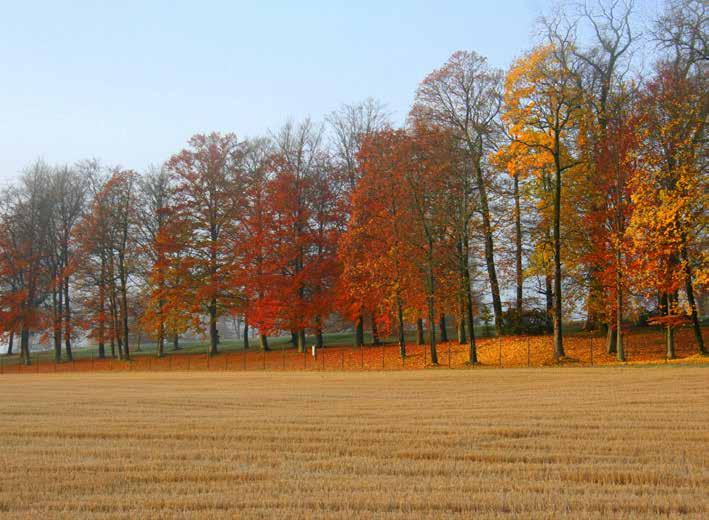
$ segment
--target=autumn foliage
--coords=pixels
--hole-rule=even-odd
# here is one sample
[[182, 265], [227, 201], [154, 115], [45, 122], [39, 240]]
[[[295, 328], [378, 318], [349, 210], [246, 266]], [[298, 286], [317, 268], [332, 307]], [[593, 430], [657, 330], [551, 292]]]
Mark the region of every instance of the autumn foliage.
[[335, 110], [322, 126], [310, 120], [288, 123], [267, 137], [244, 139], [232, 133], [197, 134], [162, 164], [143, 173], [86, 160], [73, 166], [31, 165], [16, 184], [4, 190], [0, 218], [0, 332], [10, 345], [17, 336], [24, 361], [28, 364], [31, 338], [52, 342], [56, 361], [72, 359], [72, 342], [83, 338], [97, 345], [99, 355], [128, 359], [143, 339], [156, 343], [159, 358], [186, 335], [208, 339], [208, 355], [218, 354], [226, 321], [238, 322], [246, 349], [257, 331], [260, 349], [269, 350], [268, 337], [288, 335], [301, 353], [310, 334], [318, 347], [325, 346], [327, 332], [354, 329], [356, 347], [363, 344], [365, 323], [375, 346], [395, 339], [401, 360], [412, 354], [411, 336], [433, 364], [440, 360], [439, 344], [456, 343], [466, 363], [479, 363], [477, 331], [492, 324], [495, 334], [554, 332], [549, 354], [558, 362], [574, 355], [565, 345], [564, 332], [570, 321], [582, 322], [585, 330], [605, 333], [605, 354], [626, 360], [625, 336], [631, 323], [663, 328], [667, 358], [675, 358], [675, 330], [690, 327], [698, 350], [704, 353], [700, 307], [709, 279], [706, 246], [706, 145], [707, 95], [704, 9], [694, 0], [673, 1], [657, 19], [652, 37], [658, 48], [651, 74], [635, 76], [633, 50], [640, 36], [633, 26], [632, 4], [613, 3], [612, 9], [588, 10], [567, 25], [567, 17], [544, 21], [543, 37], [502, 72], [474, 51], [459, 51], [421, 81], [406, 124], [395, 128], [382, 106], [373, 100]]

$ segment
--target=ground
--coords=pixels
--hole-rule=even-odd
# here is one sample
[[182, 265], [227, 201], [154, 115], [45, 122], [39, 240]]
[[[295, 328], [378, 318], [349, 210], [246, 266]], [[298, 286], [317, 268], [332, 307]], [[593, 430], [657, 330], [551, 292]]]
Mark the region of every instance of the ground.
[[[31, 366], [23, 366], [18, 355], [0, 357], [0, 373], [38, 373], [104, 371], [160, 371], [181, 370], [200, 371], [309, 370], [326, 371], [405, 370], [429, 368], [433, 365], [428, 347], [409, 342], [406, 348], [406, 359], [401, 358], [398, 345], [391, 341], [381, 346], [368, 345], [362, 348], [352, 346], [352, 337], [345, 334], [331, 334], [326, 336], [327, 348], [318, 350], [317, 357], [312, 357], [309, 349], [304, 353], [299, 353], [282, 337], [272, 341], [273, 350], [265, 352], [256, 349], [244, 350], [242, 345], [232, 342], [221, 345], [219, 354], [209, 357], [205, 353], [208, 349], [205, 344], [192, 344], [178, 351], [167, 350], [163, 358], [157, 359], [153, 345], [144, 343], [139, 351], [133, 345], [130, 363], [114, 358], [98, 359], [95, 348], [76, 349], [73, 362], [54, 363], [53, 352], [34, 353]], [[605, 338], [593, 333], [573, 333], [564, 338], [565, 357], [560, 362], [566, 366], [586, 366], [632, 364], [707, 364], [709, 357], [699, 354], [691, 328], [684, 328], [676, 331], [676, 359], [667, 360], [663, 331], [655, 328], [636, 328], [625, 336], [626, 361], [622, 363], [605, 352]], [[559, 364], [554, 355], [552, 336], [504, 336], [477, 338], [479, 368], [502, 367], [552, 366]], [[438, 344], [438, 367], [469, 368], [469, 347], [454, 341]]]
[[387, 372], [207, 372], [39, 374], [7, 375], [0, 378], [0, 515], [4, 518], [302, 518], [703, 518], [708, 514], [709, 456], [709, 367], [654, 366], [650, 367], [562, 368], [491, 370], [430, 370]]

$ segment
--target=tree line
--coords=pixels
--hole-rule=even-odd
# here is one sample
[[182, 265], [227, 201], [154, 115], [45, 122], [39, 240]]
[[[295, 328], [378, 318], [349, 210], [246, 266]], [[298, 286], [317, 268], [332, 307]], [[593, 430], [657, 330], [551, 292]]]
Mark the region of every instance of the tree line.
[[[84, 334], [98, 345], [98, 355], [130, 359], [131, 332], [139, 329], [156, 340], [158, 357], [189, 330], [208, 336], [210, 355], [219, 352], [218, 319], [238, 315], [258, 334], [260, 349], [268, 350], [268, 337], [285, 332], [302, 352], [308, 331], [321, 347], [329, 319], [335, 314], [353, 323], [356, 345], [363, 345], [366, 323], [376, 343], [382, 335], [396, 335], [402, 356], [406, 355], [405, 329], [415, 329], [418, 342], [426, 345], [435, 364], [437, 342], [449, 340], [447, 320], [454, 320], [458, 342], [468, 345], [470, 363], [477, 362], [474, 322], [492, 320], [497, 334], [553, 332], [555, 357], [564, 357], [563, 332], [565, 317], [583, 312], [588, 330], [604, 329], [609, 352], [624, 360], [623, 338], [629, 322], [646, 321], [665, 328], [668, 357], [674, 357], [674, 329], [691, 325], [699, 351], [704, 352], [697, 297], [707, 286], [706, 220], [707, 18], [704, 1], [669, 0], [649, 28], [637, 28], [631, 0], [616, 0], [570, 6], [541, 21], [538, 40], [504, 72], [475, 52], [459, 51], [421, 81], [404, 127], [394, 127], [385, 106], [372, 99], [338, 108], [322, 122], [291, 122], [265, 137], [242, 139], [233, 134], [194, 135], [180, 152], [142, 174], [91, 159], [67, 167], [36, 161], [0, 197], [0, 331], [8, 340], [10, 353], [17, 338], [23, 362], [30, 363], [29, 334], [41, 334], [53, 342], [56, 360], [72, 359], [72, 341]], [[639, 46], [655, 48], [651, 69], [640, 69]]]

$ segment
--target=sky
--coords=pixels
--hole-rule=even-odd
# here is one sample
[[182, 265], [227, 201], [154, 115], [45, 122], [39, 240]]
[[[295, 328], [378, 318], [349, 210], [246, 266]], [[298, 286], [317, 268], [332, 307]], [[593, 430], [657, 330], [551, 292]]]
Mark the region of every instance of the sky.
[[0, 21], [0, 183], [7, 183], [38, 157], [57, 165], [92, 157], [141, 172], [151, 164], [159, 164], [181, 149], [192, 134], [212, 131], [233, 132], [245, 138], [277, 130], [287, 119], [298, 120], [308, 116], [318, 121], [340, 105], [374, 97], [386, 104], [397, 124], [404, 120], [419, 82], [457, 50], [474, 50], [487, 57], [494, 66], [505, 67], [531, 45], [535, 19], [549, 6], [544, 0], [332, 1], [127, 1], [17, 2], [3, 0]]

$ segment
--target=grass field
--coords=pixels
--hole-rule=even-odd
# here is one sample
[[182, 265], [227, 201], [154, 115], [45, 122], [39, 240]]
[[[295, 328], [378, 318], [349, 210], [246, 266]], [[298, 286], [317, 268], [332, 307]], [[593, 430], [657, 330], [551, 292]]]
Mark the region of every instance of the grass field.
[[709, 514], [709, 367], [582, 368], [344, 373], [205, 372], [6, 375], [0, 379], [0, 517], [5, 518], [409, 518], [702, 518]]

